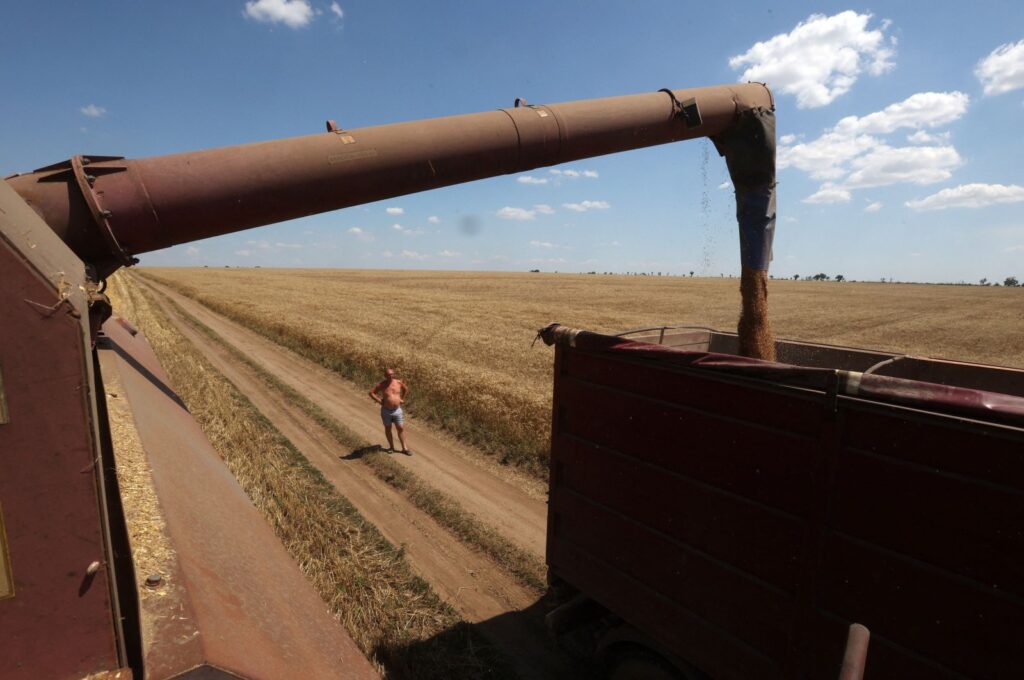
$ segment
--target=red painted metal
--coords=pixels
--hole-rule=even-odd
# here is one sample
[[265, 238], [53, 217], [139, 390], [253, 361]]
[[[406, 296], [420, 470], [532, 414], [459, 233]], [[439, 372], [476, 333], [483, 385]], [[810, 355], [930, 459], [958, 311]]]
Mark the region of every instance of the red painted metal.
[[[637, 336], [673, 338], [697, 352], [651, 347], [594, 334], [560, 332], [556, 349], [548, 555], [552, 578], [593, 598], [675, 656], [718, 678], [837, 677], [850, 623], [859, 622], [873, 631], [864, 677], [1010, 677], [1016, 672], [1019, 642], [1024, 634], [1024, 579], [1019, 568], [1024, 545], [1024, 425], [1007, 425], [1020, 398], [1001, 394], [1009, 413], [975, 408], [965, 418], [956, 395], [977, 390], [915, 382], [911, 408], [884, 392], [843, 395], [838, 380], [814, 382], [827, 372], [706, 354], [713, 331], [656, 331]], [[820, 363], [850, 357], [851, 363], [833, 363], [830, 374], [871, 360], [870, 352], [781, 342], [779, 353]], [[953, 368], [918, 358], [921, 374], [955, 379], [973, 373], [973, 385], [1001, 384], [1020, 371], [960, 364]]]
[[123, 543], [119, 498], [107, 496], [105, 414], [96, 404], [99, 387], [91, 340], [98, 330], [106, 306], [81, 261], [8, 185], [0, 183], [0, 268], [5, 293], [0, 299], [0, 403], [0, 570], [0, 678], [131, 677], [130, 662], [146, 677], [221, 677], [228, 670], [236, 677], [376, 677], [375, 672], [309, 585], [261, 517], [245, 497], [190, 416], [177, 400], [144, 340], [131, 325], [109, 321], [105, 327], [120, 351], [98, 351], [107, 378], [119, 380], [113, 398], [136, 409], [126, 417], [135, 423], [153, 471], [174, 560], [157, 585], [167, 597], [149, 598], [135, 590], [150, 574], [131, 575], [131, 557]]
[[[86, 261], [98, 265], [101, 275], [121, 265], [125, 252], [137, 254], [207, 237], [424, 190], [606, 154], [722, 133], [731, 128], [742, 110], [773, 107], [770, 91], [760, 84], [737, 84], [526, 107], [345, 131], [337, 130], [289, 139], [136, 160], [91, 158], [87, 170], [95, 178], [89, 190], [69, 190], [68, 183], [75, 183], [73, 168], [62, 163], [7, 180]], [[97, 235], [96, 220], [109, 223], [111, 239]], [[101, 213], [97, 218], [83, 197], [94, 194]], [[691, 100], [699, 111], [699, 119], [687, 114], [694, 110], [678, 103]]]
[[[334, 618], [216, 453], [199, 426], [174, 393], [169, 380], [142, 334], [136, 335], [113, 319], [104, 324], [104, 337], [98, 345], [99, 360], [108, 394], [116, 391], [118, 406], [129, 410], [149, 466], [168, 543], [173, 547], [172, 566], [159, 575], [160, 598], [142, 598], [140, 616], [144, 664], [148, 678], [201, 677], [215, 668], [243, 678], [350, 678], [360, 680], [379, 676]], [[151, 574], [137, 574], [137, 580], [143, 582]]]
[[[741, 119], [773, 109], [771, 95], [763, 85], [740, 84], [539, 106], [524, 105], [492, 112], [346, 131], [329, 120], [324, 134], [132, 161], [114, 156], [81, 156], [0, 182], [0, 271], [6, 297], [0, 299], [0, 369], [4, 376], [4, 422], [0, 422], [0, 489], [10, 561], [17, 595], [0, 601], [0, 670], [22, 670], [34, 676], [63, 677], [139, 664], [136, 657], [133, 583], [127, 574], [118, 579], [114, 567], [130, 564], [118, 499], [104, 496], [115, 480], [103, 478], [106, 433], [97, 408], [92, 346], [111, 308], [99, 289], [104, 278], [138, 254], [202, 238], [395, 196], [599, 155], [703, 136], [736, 141]], [[323, 646], [302, 635], [293, 615], [283, 615], [282, 628], [255, 614], [266, 603], [272, 613], [287, 612], [286, 604], [242, 588], [243, 598], [226, 584], [239, 585], [238, 572], [270, 573], [251, 563], [270, 539], [233, 543], [224, 536], [249, 527], [209, 520], [220, 515], [212, 503], [224, 489], [190, 475], [161, 442], [175, 442], [188, 452], [209, 452], [204, 439], [173, 411], [148, 411], [147, 407], [173, 408], [151, 393], [134, 412], [141, 433], [161, 432], [152, 449], [169, 528], [180, 546], [180, 572], [169, 576], [189, 583], [193, 598], [180, 606], [205, 627], [201, 642], [171, 646], [169, 656], [189, 662], [210, 658], [241, 673], [288, 675], [322, 659]], [[166, 620], [159, 629], [178, 642], [190, 630], [183, 620]], [[225, 612], [263, 622], [262, 633], [226, 623]], [[184, 666], [147, 658], [147, 675], [176, 672]], [[227, 545], [237, 545], [234, 555], [251, 562], [237, 569], [225, 558]], [[254, 647], [281, 648], [279, 655], [246, 655]], [[56, 635], [66, 641], [57, 653], [44, 651]], [[196, 527], [221, 527], [215, 543]], [[128, 636], [120, 632], [122, 601], [128, 614]], [[80, 596], [70, 601], [69, 584], [78, 580]], [[109, 323], [109, 333], [126, 335], [126, 328]], [[774, 158], [774, 146], [763, 144], [763, 152]], [[126, 383], [140, 380], [138, 375], [122, 374]], [[140, 375], [159, 375], [154, 365]], [[286, 598], [299, 591], [283, 589]]]
[[[76, 678], [121, 666], [117, 607], [111, 596], [112, 567], [105, 532], [106, 522], [94, 409], [85, 275], [81, 263], [8, 187], [0, 185], [0, 271], [4, 287], [0, 300], [0, 363], [8, 417], [0, 426], [0, 495], [7, 543], [0, 551], [13, 579], [14, 597], [0, 599], [0, 678]], [[100, 566], [91, 576], [86, 572], [93, 562]]]
[[870, 633], [867, 628], [859, 624], [850, 624], [847, 643], [840, 674], [839, 680], [863, 680], [869, 643]]

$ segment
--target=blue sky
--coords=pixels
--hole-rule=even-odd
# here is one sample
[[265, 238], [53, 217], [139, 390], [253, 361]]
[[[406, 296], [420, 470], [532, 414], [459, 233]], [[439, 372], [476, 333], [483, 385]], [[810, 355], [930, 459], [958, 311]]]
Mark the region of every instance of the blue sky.
[[[299, 0], [221, 0], [217, 2], [60, 2], [8, 4], [0, 28], [3, 98], [0, 102], [0, 175], [29, 170], [81, 153], [141, 157], [320, 132], [329, 117], [350, 128], [510, 107], [515, 97], [545, 103], [764, 79], [776, 92], [781, 167], [774, 275], [841, 273], [848, 278], [951, 281], [1024, 277], [1024, 7], [1018, 2], [936, 2], [876, 4], [617, 2], [394, 2]], [[148, 254], [143, 264], [576, 271], [738, 273], [739, 263], [733, 199], [724, 163], [707, 141], [691, 141], [534, 171], [361, 206]]]

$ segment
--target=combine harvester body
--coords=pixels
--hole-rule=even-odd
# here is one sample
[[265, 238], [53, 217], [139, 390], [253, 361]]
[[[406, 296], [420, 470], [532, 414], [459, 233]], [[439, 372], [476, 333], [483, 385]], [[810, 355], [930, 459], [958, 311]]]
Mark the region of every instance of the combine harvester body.
[[[652, 93], [350, 130], [332, 124], [319, 135], [138, 160], [82, 155], [0, 183], [0, 280], [5, 284], [0, 329], [0, 677], [74, 678], [106, 673], [108, 677], [373, 677], [373, 670], [331, 616], [219, 459], [176, 395], [144, 339], [111, 315], [103, 280], [141, 253], [279, 221], [477, 179], [685, 139], [710, 136], [726, 158], [737, 194], [743, 268], [766, 272], [774, 224], [774, 121], [769, 90], [754, 84]], [[820, 368], [805, 384], [786, 381], [801, 372], [737, 358], [741, 371], [565, 342], [557, 348], [549, 560], [556, 591], [573, 594], [609, 628], [594, 648], [605, 653], [644, 643], [681, 667], [724, 677], [835, 677], [849, 623], [857, 620], [881, 632], [867, 664], [907, 678], [918, 668], [995, 678], [1010, 668], [1008, 635], [1021, 639], [1021, 428], [1006, 401], [988, 412], [947, 410], [918, 395], [909, 403], [851, 394], [835, 368], [865, 369], [838, 350], [818, 348], [806, 355], [781, 343], [782, 360]], [[1020, 395], [1020, 373], [953, 364], [947, 380], [916, 373], [913, 379]], [[701, 351], [735, 353], [724, 333], [691, 341]], [[124, 511], [148, 493], [151, 512], [142, 529]], [[141, 460], [141, 475], [115, 469], [115, 458]], [[553, 622], [579, 621], [581, 609], [570, 605]]]
[[[136, 160], [107, 156], [81, 156], [0, 182], [0, 281], [3, 285], [0, 331], [0, 678], [77, 678], [95, 674], [148, 677], [373, 677], [374, 671], [332, 617], [221, 462], [177, 396], [144, 339], [114, 317], [103, 291], [106, 277], [144, 252], [289, 219], [472, 180], [685, 139], [713, 136], [728, 157], [751, 145], [739, 139], [753, 133], [774, 159], [773, 101], [766, 87], [754, 84], [659, 92], [545, 106], [522, 106], [490, 112], [344, 131], [329, 120], [326, 132], [304, 137]], [[766, 213], [774, 187], [752, 187], [762, 206], [760, 248], [769, 248], [773, 216]], [[115, 467], [115, 459], [138, 461], [134, 475]], [[769, 120], [770, 133], [746, 123]]]

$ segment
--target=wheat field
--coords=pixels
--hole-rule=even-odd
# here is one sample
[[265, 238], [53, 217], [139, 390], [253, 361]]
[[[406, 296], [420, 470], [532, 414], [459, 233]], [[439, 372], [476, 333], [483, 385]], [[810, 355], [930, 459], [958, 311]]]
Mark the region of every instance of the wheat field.
[[[694, 324], [733, 332], [739, 309], [739, 279], [514, 273], [210, 268], [142, 268], [138, 273], [169, 285], [294, 350], [370, 387], [384, 366], [394, 366], [412, 388], [411, 412], [430, 419], [505, 460], [544, 474], [550, 410], [552, 350], [540, 344], [531, 346], [537, 329], [551, 321], [600, 332], [618, 332], [639, 327]], [[1024, 368], [1024, 288], [775, 280], [769, 286], [771, 318], [778, 337]]]
[[232, 474], [266, 520], [336, 618], [384, 677], [419, 678], [510, 678], [515, 676], [502, 652], [462, 619], [411, 566], [402, 547], [393, 545], [314, 467], [176, 328], [157, 303], [128, 276], [121, 271], [111, 278], [110, 297], [119, 313], [142, 328], [179, 394]]

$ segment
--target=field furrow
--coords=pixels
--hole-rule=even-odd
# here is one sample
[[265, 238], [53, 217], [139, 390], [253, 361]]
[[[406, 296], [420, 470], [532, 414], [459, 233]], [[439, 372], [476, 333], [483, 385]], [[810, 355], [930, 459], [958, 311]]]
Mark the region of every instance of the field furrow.
[[[466, 515], [485, 527], [498, 524], [502, 537], [509, 536], [532, 553], [529, 586], [472, 544], [466, 545], [401, 492], [380, 479], [379, 472], [359, 461], [375, 448], [360, 437], [382, 439], [376, 409], [360, 388], [345, 384], [334, 374], [270, 343], [265, 339], [158, 285], [143, 284], [160, 304], [165, 315], [212, 365], [248, 396], [257, 409], [393, 544], [400, 545], [417, 572], [458, 612], [509, 653], [522, 677], [566, 677], [570, 673], [566, 659], [551, 646], [543, 632], [541, 595], [543, 541], [546, 524], [546, 508], [530, 479], [521, 480], [534, 495], [494, 476], [480, 466], [481, 457], [450, 452], [460, 444], [427, 431], [409, 428], [410, 440], [416, 431], [415, 456], [388, 459], [456, 492], [460, 503], [481, 515]], [[340, 445], [339, 438], [286, 394], [268, 386], [264, 372], [317, 404], [317, 408], [341, 419], [361, 448]]]
[[[551, 321], [602, 332], [666, 325], [694, 325], [733, 331], [739, 308], [738, 279], [475, 272], [147, 268], [140, 271], [302, 356], [360, 383], [372, 383], [384, 365], [394, 365], [415, 388], [410, 410], [490, 454], [493, 459], [519, 467], [541, 480], [546, 479], [551, 389], [551, 350], [530, 346], [537, 329]], [[773, 280], [769, 285], [772, 322], [778, 337], [1024, 368], [1024, 290], [996, 287]]]

